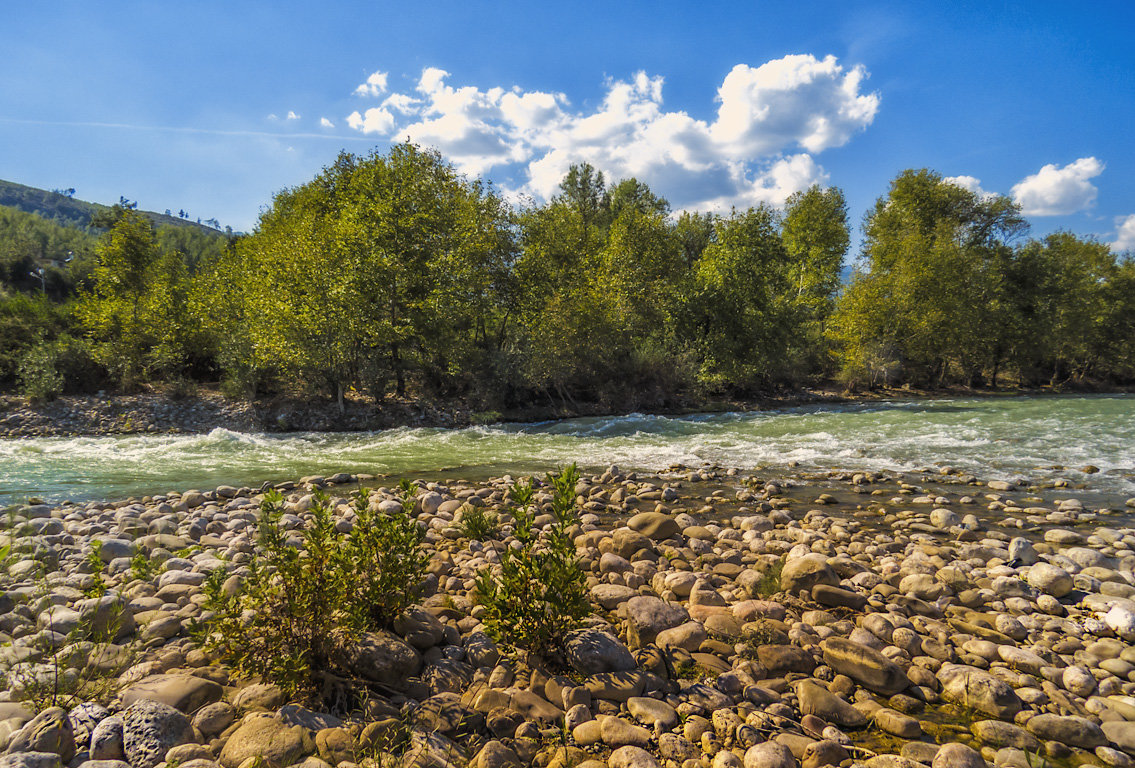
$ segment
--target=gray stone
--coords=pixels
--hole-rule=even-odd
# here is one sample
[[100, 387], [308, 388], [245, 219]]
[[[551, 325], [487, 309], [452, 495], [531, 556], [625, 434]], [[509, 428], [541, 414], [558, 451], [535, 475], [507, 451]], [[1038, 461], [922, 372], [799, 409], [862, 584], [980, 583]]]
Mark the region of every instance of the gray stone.
[[744, 768], [795, 768], [795, 759], [789, 748], [777, 742], [769, 741], [751, 747], [746, 751], [743, 762]]
[[780, 575], [780, 586], [781, 590], [795, 593], [801, 590], [810, 590], [818, 584], [826, 584], [832, 586], [839, 586], [839, 577], [827, 563], [826, 558], [821, 555], [805, 555], [807, 556], [791, 559], [785, 564]]
[[632, 646], [641, 647], [654, 642], [660, 632], [679, 626], [690, 619], [688, 612], [681, 607], [664, 601], [657, 597], [649, 596], [635, 596], [626, 601], [621, 609], [627, 619], [629, 627], [628, 640]]
[[940, 746], [932, 762], [932, 768], [986, 768], [986, 762], [977, 751], [961, 743], [953, 742]]
[[148, 700], [164, 703], [187, 714], [191, 714], [206, 705], [219, 701], [224, 693], [222, 686], [212, 681], [196, 676], [184, 674], [159, 674], [147, 677], [122, 691], [121, 696], [123, 704], [127, 706], [137, 701]]
[[825, 663], [838, 673], [844, 674], [873, 691], [882, 695], [889, 696], [905, 690], [911, 683], [903, 669], [877, 651], [843, 638], [834, 637], [826, 640], [821, 643]]
[[72, 725], [65, 710], [59, 707], [47, 708], [31, 720], [12, 736], [8, 748], [10, 753], [23, 752], [54, 753], [60, 757], [63, 762], [68, 762], [75, 756], [76, 747]]
[[971, 730], [978, 739], [985, 744], [995, 748], [1012, 747], [1029, 752], [1037, 752], [1041, 747], [1040, 742], [1023, 728], [1012, 723], [1003, 722], [998, 720], [985, 720], [976, 722], [971, 725]]
[[1026, 728], [1041, 740], [1058, 742], [1068, 745], [1090, 750], [1098, 746], [1107, 745], [1108, 739], [1099, 726], [1085, 718], [1074, 716], [1062, 716], [1044, 713], [1036, 715], [1028, 720]]
[[91, 735], [89, 745], [89, 755], [91, 760], [125, 760], [125, 753], [123, 735], [123, 719], [118, 716], [110, 716], [99, 722]]
[[59, 754], [52, 752], [15, 752], [0, 757], [0, 768], [62, 768]]
[[867, 716], [816, 681], [811, 679], [799, 681], [796, 690], [801, 714], [812, 714], [826, 721], [842, 727], [858, 728], [867, 724]]
[[1063, 569], [1048, 563], [1036, 563], [1029, 568], [1027, 576], [1028, 583], [1041, 592], [1060, 598], [1065, 596], [1073, 590], [1073, 577]]
[[942, 687], [942, 696], [947, 700], [960, 705], [974, 708], [978, 711], [999, 719], [1011, 719], [1022, 708], [1022, 704], [1012, 687], [1003, 681], [980, 669], [964, 665], [944, 663], [938, 671], [937, 677]]
[[164, 760], [166, 752], [172, 747], [193, 741], [193, 733], [191, 723], [183, 713], [171, 706], [156, 701], [140, 700], [127, 707], [122, 714], [124, 751], [127, 762], [134, 768], [152, 768]]
[[658, 541], [673, 538], [681, 531], [681, 526], [672, 518], [664, 514], [656, 512], [642, 512], [631, 517], [627, 523], [629, 528], [653, 540]]
[[591, 629], [574, 632], [567, 638], [565, 646], [567, 661], [576, 672], [588, 676], [606, 672], [617, 672], [636, 669], [636, 662], [628, 649], [615, 637], [608, 632]]
[[219, 756], [219, 762], [226, 768], [237, 768], [249, 757], [262, 757], [269, 768], [284, 768], [299, 762], [315, 751], [315, 744], [308, 730], [300, 726], [291, 726], [273, 717], [258, 715], [248, 717], [230, 736]]
[[628, 745], [614, 750], [608, 759], [607, 764], [609, 768], [659, 768], [659, 763], [650, 753], [640, 747]]
[[347, 664], [349, 670], [368, 680], [400, 690], [404, 690], [410, 677], [418, 674], [422, 666], [421, 656], [413, 647], [391, 633], [385, 632], [373, 632], [364, 634], [350, 651], [350, 657]]

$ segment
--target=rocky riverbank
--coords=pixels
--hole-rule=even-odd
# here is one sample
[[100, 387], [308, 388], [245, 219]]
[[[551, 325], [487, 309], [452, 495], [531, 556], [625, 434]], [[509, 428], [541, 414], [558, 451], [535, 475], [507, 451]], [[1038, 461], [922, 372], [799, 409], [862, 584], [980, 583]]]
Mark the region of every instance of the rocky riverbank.
[[[0, 616], [6, 691], [0, 695], [0, 766], [114, 768], [317, 768], [391, 765], [567, 768], [820, 768], [827, 765], [875, 768], [1030, 768], [1081, 765], [1132, 768], [1135, 746], [1135, 498], [1093, 508], [1061, 482], [1038, 487], [941, 472], [899, 475], [863, 473], [776, 477], [710, 468], [637, 476], [611, 468], [576, 485], [582, 514], [574, 540], [587, 576], [592, 614], [565, 645], [565, 669], [534, 668], [502, 651], [482, 630], [483, 609], [471, 600], [474, 577], [498, 561], [493, 544], [462, 539], [459, 521], [471, 510], [502, 512], [513, 478], [425, 484], [415, 505], [431, 559], [421, 601], [388, 632], [368, 636], [365, 676], [377, 683], [363, 712], [319, 712], [288, 701], [274, 685], [239, 678], [195, 644], [188, 632], [202, 611], [204, 580], [216, 569], [239, 575], [253, 556], [260, 490], [228, 487], [107, 503], [22, 507], [9, 520], [13, 537]], [[288, 499], [282, 525], [293, 532], [305, 524], [316, 488], [330, 491], [339, 526], [351, 527], [351, 512], [334, 501], [372, 478], [341, 475], [281, 485]], [[104, 643], [80, 635], [99, 626], [114, 636]], [[397, 496], [394, 488], [378, 488], [376, 501]], [[386, 736], [401, 733], [397, 755]]]

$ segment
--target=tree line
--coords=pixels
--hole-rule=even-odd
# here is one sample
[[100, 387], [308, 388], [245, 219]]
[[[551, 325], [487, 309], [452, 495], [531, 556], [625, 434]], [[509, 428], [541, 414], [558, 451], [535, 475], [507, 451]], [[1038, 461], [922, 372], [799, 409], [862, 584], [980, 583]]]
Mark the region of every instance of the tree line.
[[221, 380], [227, 392], [253, 397], [296, 388], [336, 398], [406, 396], [464, 400], [477, 409], [594, 403], [617, 409], [668, 407], [722, 394], [743, 396], [835, 379], [848, 386], [913, 385], [1025, 386], [1128, 382], [1135, 378], [1135, 263], [1098, 242], [1062, 232], [1037, 240], [1027, 239], [1027, 224], [1009, 198], [976, 195], [927, 170], [903, 171], [865, 217], [863, 246], [849, 282], [840, 273], [850, 242], [847, 205], [840, 189], [813, 187], [790, 197], [782, 210], [762, 205], [721, 215], [672, 211], [668, 202], [633, 177], [611, 184], [589, 164], [573, 165], [551, 201], [512, 206], [484, 181], [461, 175], [436, 152], [406, 143], [363, 156], [344, 153], [312, 181], [277, 194], [253, 233], [193, 257], [161, 240], [147, 218], [119, 206], [114, 224], [96, 243], [90, 277], [65, 313], [90, 358], [84, 373], [47, 331], [25, 352], [24, 384], [46, 378], [42, 394], [78, 386], [96, 369], [105, 381], [128, 390], [155, 381]]

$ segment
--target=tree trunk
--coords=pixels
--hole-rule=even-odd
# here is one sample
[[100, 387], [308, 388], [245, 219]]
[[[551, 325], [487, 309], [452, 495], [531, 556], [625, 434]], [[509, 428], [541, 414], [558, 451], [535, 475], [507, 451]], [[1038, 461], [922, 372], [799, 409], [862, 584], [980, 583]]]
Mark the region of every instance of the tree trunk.
[[391, 342], [390, 346], [392, 366], [394, 370], [396, 382], [396, 395], [402, 398], [405, 394], [405, 383], [402, 362], [400, 356], [399, 345]]
[[336, 387], [337, 391], [337, 399], [338, 409], [340, 416], [345, 415], [344, 385], [341, 381], [338, 382]]

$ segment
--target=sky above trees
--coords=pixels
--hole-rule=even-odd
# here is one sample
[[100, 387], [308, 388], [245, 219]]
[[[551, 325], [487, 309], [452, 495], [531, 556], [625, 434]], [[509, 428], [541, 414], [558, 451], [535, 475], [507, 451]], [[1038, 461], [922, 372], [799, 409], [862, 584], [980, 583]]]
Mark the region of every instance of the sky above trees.
[[277, 2], [157, 2], [25, 4], [6, 9], [0, 46], [0, 178], [46, 188], [75, 188], [77, 197], [109, 204], [123, 195], [150, 210], [174, 209], [249, 231], [275, 192], [307, 181], [343, 149], [359, 153], [406, 139], [437, 148], [463, 172], [486, 177], [513, 200], [548, 198], [572, 163], [589, 162], [613, 179], [635, 176], [680, 209], [727, 211], [764, 201], [779, 206], [792, 193], [817, 182], [842, 187], [856, 221], [902, 169], [929, 167], [973, 191], [1010, 195], [1040, 235], [1063, 228], [1127, 249], [1135, 248], [1135, 157], [1128, 137], [1135, 113], [1133, 92], [1135, 9], [1123, 1], [1080, 6], [1056, 2], [562, 3], [557, 4], [438, 2], [423, 10], [401, 4], [331, 1], [320, 3]]

